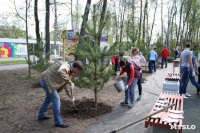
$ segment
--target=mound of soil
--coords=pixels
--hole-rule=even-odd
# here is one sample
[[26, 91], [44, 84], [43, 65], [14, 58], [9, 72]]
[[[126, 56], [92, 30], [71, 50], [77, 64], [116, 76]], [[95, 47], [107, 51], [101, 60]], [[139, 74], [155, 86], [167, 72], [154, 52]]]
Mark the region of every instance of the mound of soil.
[[40, 82], [36, 82], [38, 83], [33, 83], [31, 84], [31, 88], [40, 88], [41, 86]]
[[68, 117], [66, 118], [73, 117], [79, 119], [86, 119], [93, 118], [97, 116], [99, 116], [103, 114], [108, 113], [112, 111], [112, 107], [111, 106], [101, 102], [98, 102], [98, 106], [96, 110], [95, 107], [95, 101], [92, 99], [87, 99], [83, 98], [85, 99], [75, 101], [76, 106], [76, 110], [77, 108], [78, 110], [77, 112], [73, 107], [71, 102], [69, 101], [67, 101], [61, 100], [61, 113], [63, 117]]

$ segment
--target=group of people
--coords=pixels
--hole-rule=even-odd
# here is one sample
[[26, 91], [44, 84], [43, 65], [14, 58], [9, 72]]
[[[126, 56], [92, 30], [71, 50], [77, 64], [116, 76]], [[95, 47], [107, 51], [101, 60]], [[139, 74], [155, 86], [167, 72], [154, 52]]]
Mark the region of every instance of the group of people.
[[[119, 65], [121, 69], [120, 73], [115, 74], [119, 77], [125, 72], [127, 73], [127, 78], [125, 84], [125, 97], [124, 101], [121, 102], [121, 105], [127, 105], [128, 108], [132, 108], [134, 106], [135, 92], [136, 83], [138, 86], [139, 94], [137, 100], [140, 100], [142, 95], [142, 78], [141, 63], [145, 63], [146, 61], [143, 55], [142, 56], [142, 52], [140, 52], [138, 48], [135, 47], [131, 49], [131, 53], [129, 58], [125, 61], [126, 60], [121, 60], [119, 61]], [[138, 67], [138, 69], [135, 68]], [[130, 104], [129, 102], [130, 99]]]
[[[69, 99], [72, 103], [76, 100], [72, 94], [74, 84], [71, 80], [74, 74], [80, 72], [83, 68], [83, 64], [79, 61], [75, 61], [74, 63], [64, 62], [63, 63], [59, 62], [55, 63], [42, 73], [41, 84], [46, 94], [46, 96], [40, 109], [38, 113], [38, 119], [39, 121], [43, 120], [50, 119], [45, 113], [50, 103], [52, 103], [52, 107], [54, 116], [54, 121], [55, 127], [65, 128], [70, 126], [67, 124], [63, 123], [62, 119], [60, 115], [60, 98], [58, 93], [65, 88], [67, 95], [71, 98]], [[139, 94], [136, 100], [141, 100], [142, 94], [142, 76], [141, 63], [145, 63], [147, 61], [137, 47], [133, 47], [131, 50], [131, 53], [127, 60], [120, 59], [120, 55], [113, 56], [111, 60], [115, 68], [115, 72], [117, 72], [121, 67], [120, 73], [116, 73], [117, 77], [121, 76], [125, 71], [127, 74], [127, 78], [125, 84], [125, 97], [121, 104], [122, 105], [127, 105], [128, 108], [132, 108], [134, 105], [135, 95], [135, 91], [136, 83], [138, 86]], [[190, 52], [191, 44], [187, 43], [185, 47], [180, 56], [180, 72], [181, 76], [180, 83], [180, 94], [184, 94], [184, 98], [191, 96], [186, 91], [187, 85], [190, 78], [192, 84], [196, 86], [198, 95], [200, 91], [200, 77], [199, 73], [200, 69], [200, 63], [197, 65], [197, 61], [191, 51]], [[156, 72], [156, 67], [155, 63], [158, 56], [156, 52], [156, 47], [154, 47], [152, 51], [149, 52], [148, 56], [149, 66], [149, 70], [151, 74], [153, 67]], [[165, 61], [165, 69], [167, 66], [167, 58], [169, 55], [169, 50], [164, 46], [160, 55], [162, 58], [162, 65], [161, 67], [162, 69]], [[198, 84], [195, 80], [195, 75], [198, 75]], [[121, 55], [122, 57], [124, 53], [122, 53]]]
[[[156, 47], [155, 47], [149, 52], [148, 57], [148, 59], [147, 59], [149, 62], [149, 71], [151, 75], [153, 68], [155, 73], [156, 71], [156, 61], [158, 57], [156, 50]], [[167, 68], [167, 59], [169, 56], [169, 49], [168, 51], [167, 46], [164, 46], [164, 47], [161, 52], [160, 56], [161, 58], [161, 63], [162, 61], [161, 66], [162, 69], [165, 62], [165, 68]]]

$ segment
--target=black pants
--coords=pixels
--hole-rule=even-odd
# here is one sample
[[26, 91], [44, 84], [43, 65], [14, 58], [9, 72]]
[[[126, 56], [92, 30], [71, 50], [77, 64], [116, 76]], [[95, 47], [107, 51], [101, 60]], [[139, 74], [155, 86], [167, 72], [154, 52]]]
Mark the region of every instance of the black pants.
[[142, 73], [140, 73], [140, 80], [139, 78], [137, 83], [138, 87], [139, 95], [142, 95]]
[[162, 57], [162, 62], [161, 67], [162, 69], [165, 61], [165, 68], [167, 68], [167, 57]]
[[114, 68], [116, 74], [118, 67], [118, 62], [115, 62], [115, 70]]
[[[198, 82], [200, 85], [200, 73], [198, 76]], [[200, 72], [200, 67], [198, 67], [198, 72]]]

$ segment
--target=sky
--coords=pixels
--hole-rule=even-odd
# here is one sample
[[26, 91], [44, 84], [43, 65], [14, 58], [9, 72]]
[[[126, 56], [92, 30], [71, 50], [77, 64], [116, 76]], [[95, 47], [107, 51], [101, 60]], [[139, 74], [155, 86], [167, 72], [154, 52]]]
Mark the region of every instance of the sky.
[[[70, 15], [66, 13], [69, 12], [69, 8], [65, 7], [67, 6], [63, 6], [58, 8], [58, 22], [60, 22], [67, 23], [66, 28], [66, 29], [70, 29], [71, 28], [71, 24]], [[14, 4], [9, 0], [1, 0], [0, 3], [0, 14], [4, 12], [15, 12], [14, 8]], [[39, 0], [39, 4], [38, 2], [39, 8], [43, 8], [43, 10], [40, 10], [39, 16], [40, 22], [41, 32], [43, 32], [43, 35], [44, 37], [45, 19], [44, 15], [45, 11], [45, 0]], [[156, 39], [155, 37], [158, 32], [160, 32], [161, 26], [161, 22], [160, 5], [158, 5], [158, 7], [156, 17], [155, 25], [153, 33], [154, 38], [152, 39]], [[34, 25], [35, 23], [33, 19], [33, 10], [31, 15], [30, 13], [30, 17], [32, 21], [29, 22], [30, 26], [31, 24], [29, 32], [32, 37], [35, 37], [35, 27]], [[149, 22], [150, 24], [154, 21], [153, 20], [154, 7], [149, 7], [151, 8], [149, 14]], [[86, 3], [87, 0], [79, 0], [79, 2], [81, 6], [81, 12], [84, 12], [85, 7]], [[51, 30], [53, 30], [54, 18], [53, 13], [51, 13], [50, 22], [50, 26]], [[22, 4], [23, 6], [25, 5], [24, 0], [15, 0], [18, 7], [20, 7]], [[163, 10], [164, 8], [163, 14], [164, 12], [164, 17], [166, 18], [167, 10], [167, 5], [165, 3]], [[94, 4], [98, 2], [100, 0], [92, 0], [92, 4]], [[166, 26], [166, 23], [167, 19], [164, 19]], [[139, 12], [135, 14], [139, 16]], [[74, 6], [76, 1], [77, 0], [74, 0]], [[57, 0], [57, 2], [59, 1], [63, 1], [61, 0]], [[72, 0], [68, 0], [69, 3]], [[34, 2], [34, 0], [31, 1]], [[12, 19], [12, 18], [13, 17], [9, 18]], [[107, 0], [109, 1], [111, 0]], [[158, 4], [160, 4], [159, 2]], [[32, 4], [33, 6], [33, 3]]]

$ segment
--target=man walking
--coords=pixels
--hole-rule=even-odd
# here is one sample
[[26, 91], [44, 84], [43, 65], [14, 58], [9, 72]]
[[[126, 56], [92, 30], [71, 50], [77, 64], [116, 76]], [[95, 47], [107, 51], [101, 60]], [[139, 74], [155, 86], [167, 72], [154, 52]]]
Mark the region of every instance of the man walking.
[[167, 68], [167, 57], [169, 57], [169, 50], [168, 50], [166, 45], [165, 45], [161, 52], [160, 57], [162, 57], [162, 62], [161, 67], [162, 69], [165, 61], [165, 68]]

